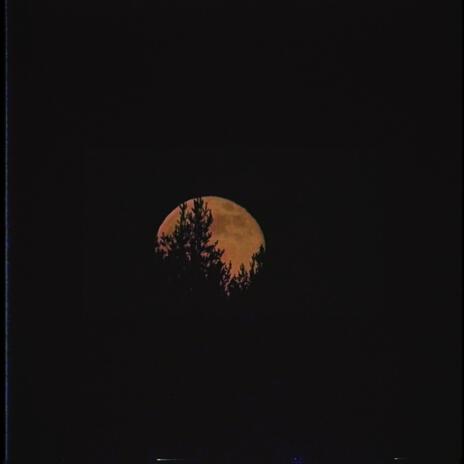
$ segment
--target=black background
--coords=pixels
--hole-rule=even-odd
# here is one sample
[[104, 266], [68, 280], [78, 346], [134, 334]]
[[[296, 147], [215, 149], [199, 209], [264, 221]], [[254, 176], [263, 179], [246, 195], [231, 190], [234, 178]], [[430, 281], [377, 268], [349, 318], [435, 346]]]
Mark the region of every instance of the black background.
[[[459, 6], [453, 1], [429, 11], [414, 2], [315, 2], [305, 8], [237, 4], [232, 10], [204, 3], [201, 8], [149, 2], [16, 2], [9, 9], [10, 314], [10, 462], [148, 463], [161, 453], [189, 455], [231, 456], [227, 462], [248, 462], [246, 456], [279, 457], [305, 456], [307, 462], [363, 462], [368, 459], [387, 460], [397, 455], [451, 464], [461, 455], [461, 287], [460, 37]], [[170, 302], [156, 300], [156, 279], [151, 274], [153, 233], [167, 213], [184, 199], [207, 194], [228, 197], [246, 207], [263, 227], [268, 247], [268, 291], [258, 305], [273, 314], [272, 320], [260, 319], [250, 332], [256, 351], [217, 361], [222, 383], [198, 387], [198, 373], [177, 373], [185, 386], [175, 391], [164, 386], [160, 365], [170, 363], [169, 336], [184, 350], [182, 331], [161, 334], [148, 315]]]

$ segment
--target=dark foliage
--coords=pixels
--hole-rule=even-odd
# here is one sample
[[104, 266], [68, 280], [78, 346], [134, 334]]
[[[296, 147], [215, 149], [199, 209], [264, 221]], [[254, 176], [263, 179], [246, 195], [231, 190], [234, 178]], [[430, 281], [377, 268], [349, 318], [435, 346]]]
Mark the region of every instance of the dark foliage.
[[263, 245], [252, 257], [249, 269], [242, 263], [238, 274], [231, 276], [231, 263], [226, 264], [221, 260], [225, 250], [219, 249], [217, 241], [212, 242], [211, 226], [213, 222], [213, 215], [206, 202], [201, 198], [196, 198], [190, 211], [185, 203], [181, 204], [179, 217], [173, 232], [167, 235], [163, 234], [156, 240], [155, 249], [158, 267], [166, 279], [167, 290], [175, 291], [177, 296], [187, 296], [194, 301], [197, 297], [203, 299], [235, 297], [243, 294], [256, 281], [263, 266], [264, 256], [264, 249]]

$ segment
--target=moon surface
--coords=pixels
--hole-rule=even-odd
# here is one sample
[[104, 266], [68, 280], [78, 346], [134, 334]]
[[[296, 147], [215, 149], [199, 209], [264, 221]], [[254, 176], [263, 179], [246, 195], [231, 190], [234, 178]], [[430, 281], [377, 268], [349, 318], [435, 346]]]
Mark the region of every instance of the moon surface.
[[[212, 236], [211, 243], [218, 242], [218, 248], [225, 250], [221, 260], [226, 264], [231, 263], [231, 275], [235, 275], [239, 270], [242, 263], [249, 272], [252, 255], [258, 251], [261, 245], [265, 248], [265, 241], [263, 233], [258, 223], [247, 210], [234, 202], [224, 198], [215, 196], [204, 196], [203, 198], [207, 208], [211, 210], [213, 218], [211, 229]], [[157, 235], [159, 237], [163, 234], [169, 235], [173, 232], [180, 215], [180, 209], [178, 205], [165, 219], [158, 230]], [[189, 211], [193, 206], [194, 198], [185, 202]]]

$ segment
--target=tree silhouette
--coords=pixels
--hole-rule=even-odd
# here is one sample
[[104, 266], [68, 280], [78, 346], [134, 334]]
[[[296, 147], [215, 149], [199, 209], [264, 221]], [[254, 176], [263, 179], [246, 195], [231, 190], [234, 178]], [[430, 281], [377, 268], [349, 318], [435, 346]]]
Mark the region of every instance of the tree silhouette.
[[213, 221], [212, 213], [202, 198], [194, 199], [193, 208], [189, 211], [186, 203], [181, 204], [179, 218], [172, 233], [167, 235], [163, 234], [157, 240], [155, 251], [165, 266], [168, 275], [177, 292], [185, 292], [191, 296], [195, 294], [202, 294], [206, 291], [214, 295], [223, 294], [226, 290], [230, 277], [230, 271], [231, 265], [223, 263], [222, 258], [224, 251], [218, 248], [218, 242], [211, 242], [212, 233], [210, 229]]
[[250, 266], [249, 279], [251, 283], [255, 282], [261, 272], [264, 265], [265, 255], [265, 249], [262, 244], [259, 249], [256, 253], [252, 255]]
[[235, 295], [243, 293], [249, 287], [250, 283], [250, 277], [249, 273], [245, 270], [245, 265], [242, 263], [240, 266], [239, 272], [232, 278], [228, 288], [229, 294]]
[[172, 234], [163, 234], [156, 239], [155, 250], [157, 256], [163, 265], [165, 275], [169, 276], [169, 283], [176, 294], [185, 294], [190, 298], [197, 295], [203, 298], [207, 296], [212, 297], [236, 296], [244, 293], [256, 279], [262, 268], [264, 257], [264, 247], [262, 246], [252, 257], [248, 271], [243, 263], [237, 275], [231, 276], [231, 263], [225, 264], [222, 259], [224, 251], [218, 247], [218, 241], [211, 242], [212, 235], [211, 228], [213, 221], [213, 215], [206, 202], [201, 197], [193, 200], [193, 207], [189, 210], [186, 203], [179, 205], [180, 213]]
[[231, 278], [228, 288], [228, 294], [232, 296], [242, 295], [245, 292], [257, 281], [264, 264], [264, 256], [265, 250], [263, 245], [261, 245], [258, 251], [252, 255], [249, 265], [250, 270], [248, 272], [243, 262], [240, 266], [239, 272]]

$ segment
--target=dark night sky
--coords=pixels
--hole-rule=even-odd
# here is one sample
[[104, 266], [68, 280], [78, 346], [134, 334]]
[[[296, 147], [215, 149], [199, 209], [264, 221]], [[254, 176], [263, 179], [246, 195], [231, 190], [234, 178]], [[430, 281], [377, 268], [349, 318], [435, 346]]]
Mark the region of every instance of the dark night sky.
[[[314, 456], [321, 462], [357, 462], [403, 455], [453, 464], [461, 452], [461, 273], [460, 45], [457, 1], [432, 12], [412, 2], [357, 2], [353, 5], [316, 2], [309, 8], [262, 9], [168, 8], [139, 0], [120, 8], [116, 2], [23, 2], [10, 6], [10, 33], [11, 337], [11, 462], [122, 463], [149, 462], [162, 450], [167, 453], [198, 452], [197, 447], [235, 452]], [[216, 360], [219, 383], [201, 387], [196, 373], [178, 374], [183, 387], [170, 395], [157, 376], [163, 364], [175, 363], [167, 348], [151, 340], [175, 338], [179, 349], [189, 350], [189, 339], [153, 326], [148, 313], [170, 302], [157, 300], [157, 284], [151, 273], [153, 233], [167, 213], [182, 200], [204, 194], [224, 195], [247, 208], [262, 226], [268, 246], [267, 290], [258, 304], [274, 316], [237, 333], [264, 341], [253, 345], [255, 350]], [[176, 444], [172, 425], [165, 425], [171, 409], [186, 421], [176, 431], [196, 445]], [[229, 366], [250, 380], [227, 385]], [[216, 327], [206, 324], [212, 338]]]

